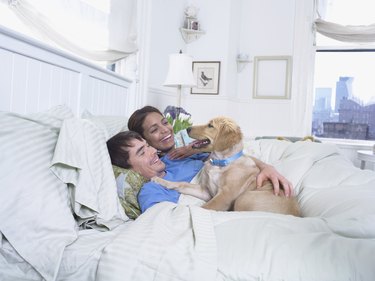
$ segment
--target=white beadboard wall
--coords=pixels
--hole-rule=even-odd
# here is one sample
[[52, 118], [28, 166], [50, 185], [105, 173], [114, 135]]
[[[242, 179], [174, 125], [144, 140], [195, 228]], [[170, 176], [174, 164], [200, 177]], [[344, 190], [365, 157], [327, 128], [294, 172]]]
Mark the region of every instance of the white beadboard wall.
[[0, 26], [0, 110], [21, 113], [29, 113], [41, 111], [48, 109], [55, 105], [64, 104], [68, 105], [78, 117], [86, 109], [94, 114], [103, 115], [109, 114], [127, 116], [129, 112], [129, 101], [134, 94], [129, 92], [132, 81], [126, 78], [87, 62], [67, 53], [55, 49]]

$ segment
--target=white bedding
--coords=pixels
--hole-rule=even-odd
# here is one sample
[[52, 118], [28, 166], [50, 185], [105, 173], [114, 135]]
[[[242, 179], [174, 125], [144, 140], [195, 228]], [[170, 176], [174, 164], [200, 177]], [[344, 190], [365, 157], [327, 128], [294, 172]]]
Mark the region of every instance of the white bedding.
[[302, 218], [258, 212], [226, 213], [207, 211], [195, 206], [188, 207], [167, 203], [161, 203], [150, 209], [133, 224], [118, 236], [106, 249], [102, 257], [98, 272], [98, 280], [270, 280], [374, 280], [375, 274], [374, 262], [375, 240], [345, 237], [332, 232], [330, 223], [322, 218]]
[[[262, 212], [218, 212], [202, 209], [190, 198], [182, 198], [180, 204], [161, 203], [150, 208], [135, 221], [127, 220], [117, 199], [115, 181], [108, 155], [105, 151], [105, 134], [96, 135], [96, 129], [85, 120], [70, 117], [63, 122], [58, 141], [55, 133], [60, 130], [51, 130], [46, 122], [40, 123], [42, 136], [54, 135], [53, 139], [58, 145], [53, 153], [53, 141], [46, 153], [51, 161], [41, 172], [46, 173], [63, 194], [65, 202], [53, 216], [49, 216], [48, 210], [57, 210], [57, 203], [44, 204], [46, 210], [40, 218], [52, 225], [40, 232], [38, 223], [26, 229], [27, 216], [17, 216], [17, 224], [8, 219], [16, 214], [19, 194], [28, 194], [28, 212], [39, 210], [33, 203], [33, 195], [37, 191], [40, 199], [51, 201], [51, 192], [44, 194], [45, 187], [36, 185], [19, 185], [20, 192], [13, 196], [13, 181], [22, 182], [23, 174], [12, 173], [13, 178], [0, 187], [2, 202], [14, 202], [15, 210], [1, 206], [8, 215], [0, 222], [0, 280], [63, 280], [102, 281], [129, 280], [133, 281], [160, 280], [225, 280], [310, 281], [375, 280], [375, 172], [357, 169], [332, 145], [307, 142], [291, 143], [272, 139], [246, 142], [246, 152], [272, 164], [294, 184], [295, 192], [302, 209], [303, 218]], [[0, 130], [0, 140], [6, 145], [11, 144], [7, 122]], [[29, 143], [18, 141], [12, 151], [27, 151]], [[62, 246], [61, 228], [67, 231], [71, 240]], [[2, 165], [10, 170], [15, 154], [9, 160], [2, 158]], [[47, 234], [52, 243], [38, 244], [34, 237], [44, 240]], [[68, 217], [72, 222], [69, 228], [63, 226], [59, 221]], [[79, 224], [78, 216], [89, 220], [90, 224]], [[50, 168], [51, 163], [58, 163], [53, 169], [57, 177], [53, 177]], [[17, 231], [17, 225], [23, 226], [22, 230], [27, 236]], [[35, 122], [22, 116], [22, 122]], [[91, 226], [95, 229], [81, 229]], [[24, 136], [21, 131], [16, 136]], [[60, 245], [54, 248], [49, 245]], [[49, 249], [55, 252], [45, 252]]]
[[98, 271], [98, 280], [286, 280], [375, 280], [375, 173], [354, 168], [352, 164], [340, 155], [335, 146], [304, 142], [294, 144], [271, 140], [252, 143], [253, 153], [263, 153], [260, 158], [272, 163], [294, 183], [304, 218], [261, 212], [217, 212], [204, 210], [198, 207], [162, 203], [155, 206], [142, 215], [107, 247], [102, 257]]

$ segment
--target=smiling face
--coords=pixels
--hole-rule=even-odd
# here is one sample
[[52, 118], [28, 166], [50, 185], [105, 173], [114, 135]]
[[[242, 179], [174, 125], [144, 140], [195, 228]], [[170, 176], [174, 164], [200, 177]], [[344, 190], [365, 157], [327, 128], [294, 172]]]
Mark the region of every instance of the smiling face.
[[134, 171], [149, 179], [155, 176], [163, 177], [165, 174], [165, 165], [158, 157], [156, 149], [149, 145], [145, 140], [141, 141], [137, 139], [131, 140], [131, 146], [127, 148], [129, 153], [129, 163]]
[[144, 131], [143, 133], [144, 137], [150, 145], [159, 150], [163, 152], [167, 152], [174, 148], [175, 144], [174, 139], [173, 128], [168, 122], [166, 118], [158, 113], [154, 112], [150, 112], [144, 120], [142, 127]]

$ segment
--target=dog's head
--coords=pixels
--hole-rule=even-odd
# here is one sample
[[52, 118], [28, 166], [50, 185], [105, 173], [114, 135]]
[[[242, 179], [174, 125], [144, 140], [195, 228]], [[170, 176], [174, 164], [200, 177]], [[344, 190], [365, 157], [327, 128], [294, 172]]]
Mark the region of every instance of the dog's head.
[[235, 121], [227, 117], [216, 117], [204, 125], [194, 126], [191, 127], [187, 130], [190, 137], [198, 140], [193, 143], [193, 148], [194, 148], [201, 152], [223, 151], [232, 147], [236, 144], [242, 141], [243, 136], [240, 128]]

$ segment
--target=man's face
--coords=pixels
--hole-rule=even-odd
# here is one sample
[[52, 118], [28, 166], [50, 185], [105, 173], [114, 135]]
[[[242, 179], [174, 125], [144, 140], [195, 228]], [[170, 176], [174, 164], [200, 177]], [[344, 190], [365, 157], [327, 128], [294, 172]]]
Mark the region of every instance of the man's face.
[[135, 139], [131, 142], [132, 146], [128, 148], [129, 154], [129, 163], [132, 167], [132, 169], [148, 179], [150, 179], [155, 176], [159, 176], [164, 175], [165, 165], [158, 157], [156, 149], [149, 145], [145, 140], [141, 141]]

